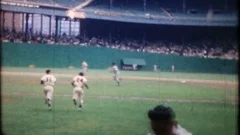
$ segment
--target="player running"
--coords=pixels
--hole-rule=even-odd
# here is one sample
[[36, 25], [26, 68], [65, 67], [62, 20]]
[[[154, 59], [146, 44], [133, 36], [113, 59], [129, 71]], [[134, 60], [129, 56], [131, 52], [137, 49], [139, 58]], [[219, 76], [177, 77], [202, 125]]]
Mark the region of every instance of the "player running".
[[54, 89], [53, 87], [56, 81], [56, 78], [52, 75], [50, 70], [46, 70], [46, 74], [41, 78], [41, 80], [40, 84], [43, 85], [44, 85], [44, 89], [45, 103], [46, 104], [48, 105], [48, 109], [51, 110], [51, 101], [53, 97]]
[[116, 80], [118, 85], [119, 86], [120, 86], [120, 82], [119, 77], [120, 72], [116, 64], [113, 62], [112, 65], [112, 71], [114, 74], [114, 80]]
[[73, 100], [75, 107], [77, 104], [77, 102], [79, 102], [79, 106], [78, 110], [80, 111], [82, 110], [83, 102], [84, 91], [83, 90], [85, 86], [88, 90], [89, 88], [87, 84], [87, 80], [84, 76], [84, 73], [82, 72], [80, 72], [79, 75], [75, 76], [73, 79], [72, 83], [71, 83], [74, 88], [73, 89]]

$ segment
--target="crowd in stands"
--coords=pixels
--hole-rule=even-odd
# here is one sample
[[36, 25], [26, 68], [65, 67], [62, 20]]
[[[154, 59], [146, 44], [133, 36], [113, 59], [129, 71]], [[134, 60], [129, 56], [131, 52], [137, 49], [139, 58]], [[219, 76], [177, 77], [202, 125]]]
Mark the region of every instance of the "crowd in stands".
[[55, 40], [55, 34], [50, 35], [43, 34], [37, 33], [37, 32], [27, 37], [29, 38], [25, 41], [24, 38], [24, 33], [20, 32], [11, 31], [4, 29], [1, 34], [1, 42], [16, 42], [21, 43], [24, 41], [30, 43], [37, 44], [52, 44], [65, 45], [86, 46], [90, 46], [103, 47], [115, 49], [132, 51], [152, 53], [163, 54], [168, 54], [186, 56], [196, 56], [204, 58], [214, 58], [229, 59], [233, 59], [238, 60], [238, 52], [237, 45], [236, 41], [212, 41], [208, 40], [198, 41], [187, 43], [187, 41], [184, 45], [181, 43], [176, 43], [168, 41], [154, 41], [154, 42], [138, 40], [134, 40], [121, 38], [122, 39], [112, 37], [112, 39], [100, 37], [92, 37], [90, 38], [86, 36], [69, 36], [65, 33], [58, 37], [57, 43]]

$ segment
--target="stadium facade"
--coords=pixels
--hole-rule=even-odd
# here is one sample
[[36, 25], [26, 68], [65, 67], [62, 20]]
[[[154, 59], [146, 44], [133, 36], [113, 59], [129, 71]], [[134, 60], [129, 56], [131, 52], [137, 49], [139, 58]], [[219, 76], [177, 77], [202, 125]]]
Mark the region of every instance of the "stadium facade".
[[[222, 5], [222, 9], [217, 8], [215, 9], [211, 7], [204, 12], [199, 11], [194, 8], [189, 8], [187, 11], [186, 3], [189, 1], [183, 0], [183, 11], [177, 12], [173, 12], [167, 8], [162, 8], [156, 13], [151, 12], [147, 12], [146, 8], [147, 0], [143, 0], [143, 10], [131, 10], [127, 11], [123, 9], [118, 8], [118, 4], [115, 4], [116, 9], [111, 6], [108, 8], [97, 5], [105, 4], [97, 0], [89, 5], [75, 12], [80, 16], [75, 16], [75, 21], [77, 20], [80, 22], [81, 19], [93, 19], [108, 20], [126, 22], [140, 23], [149, 24], [159, 24], [176, 25], [199, 26], [224, 26], [233, 27], [237, 26], [237, 14], [234, 8], [230, 7], [230, 13], [228, 9], [227, 11], [226, 3]], [[23, 19], [27, 23], [26, 19], [35, 18], [31, 16], [41, 16], [40, 19], [43, 16], [47, 16], [49, 21], [53, 19], [56, 21], [60, 20], [66, 17], [66, 20], [72, 21], [68, 18], [67, 11], [84, 1], [82, 0], [77, 0], [71, 1], [71, 5], [69, 2], [63, 1], [57, 0], [59, 1], [46, 0], [42, 1], [28, 0], [21, 1], [15, 0], [2, 0], [1, 3], [1, 16], [3, 16], [1, 24], [5, 25], [6, 22], [3, 21], [7, 20], [4, 18], [6, 13], [13, 13], [13, 17], [17, 14], [21, 14]], [[110, 0], [111, 5], [113, 5], [113, 0]], [[38, 20], [36, 18], [36, 22], [41, 21], [43, 19]], [[49, 27], [55, 24], [51, 23]]]

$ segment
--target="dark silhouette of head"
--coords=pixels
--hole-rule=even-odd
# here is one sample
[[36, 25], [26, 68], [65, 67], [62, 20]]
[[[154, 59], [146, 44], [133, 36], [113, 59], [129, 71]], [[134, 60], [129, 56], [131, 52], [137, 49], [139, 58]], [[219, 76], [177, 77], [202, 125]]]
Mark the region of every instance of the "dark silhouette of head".
[[153, 131], [156, 135], [173, 135], [173, 126], [175, 126], [177, 122], [175, 120], [175, 116], [176, 118], [174, 111], [170, 107], [162, 105], [159, 105], [155, 107], [155, 108], [148, 111], [148, 116], [151, 122], [151, 127]]
[[114, 61], [112, 64], [113, 66], [117, 64], [115, 63]]
[[79, 73], [80, 76], [84, 76], [84, 73], [82, 72]]
[[50, 69], [46, 70], [46, 74], [50, 74], [52, 72], [49, 70]]

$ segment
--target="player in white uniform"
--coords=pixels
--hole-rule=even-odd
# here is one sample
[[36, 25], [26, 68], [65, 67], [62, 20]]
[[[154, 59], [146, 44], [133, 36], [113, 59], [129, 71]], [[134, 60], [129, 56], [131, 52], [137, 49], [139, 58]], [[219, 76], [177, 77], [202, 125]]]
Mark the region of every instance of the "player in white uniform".
[[85, 75], [86, 74], [88, 65], [85, 60], [84, 62], [83, 60], [82, 65], [82, 71]]
[[114, 63], [112, 63], [112, 71], [114, 74], [114, 80], [116, 80], [119, 87], [120, 83], [119, 76], [120, 72], [116, 64]]
[[154, 65], [153, 67], [153, 71], [156, 72], [158, 71], [157, 66], [158, 65]]
[[132, 67], [133, 65], [133, 70], [137, 70], [137, 64], [133, 64]]
[[170, 107], [162, 105], [159, 105], [155, 107], [155, 108], [148, 111], [148, 116], [150, 120], [151, 128], [149, 133], [146, 134], [149, 135], [191, 135], [193, 134], [189, 132], [178, 124], [175, 118], [176, 118], [174, 111]]
[[89, 88], [87, 84], [87, 80], [84, 76], [84, 73], [80, 72], [79, 75], [75, 76], [73, 79], [72, 83], [71, 83], [74, 88], [73, 89], [73, 99], [74, 105], [77, 105], [77, 101], [79, 104], [79, 106], [78, 110], [81, 111], [82, 109], [83, 104], [84, 88], [85, 86], [88, 89]]
[[176, 71], [175, 70], [175, 66], [173, 64], [171, 67], [172, 72]]
[[54, 89], [53, 87], [56, 81], [56, 79], [52, 74], [51, 76], [51, 72], [50, 70], [46, 70], [46, 75], [44, 75], [41, 79], [41, 80], [40, 84], [44, 85], [44, 90], [45, 102], [48, 106], [49, 110], [51, 110], [51, 102], [53, 97]]

